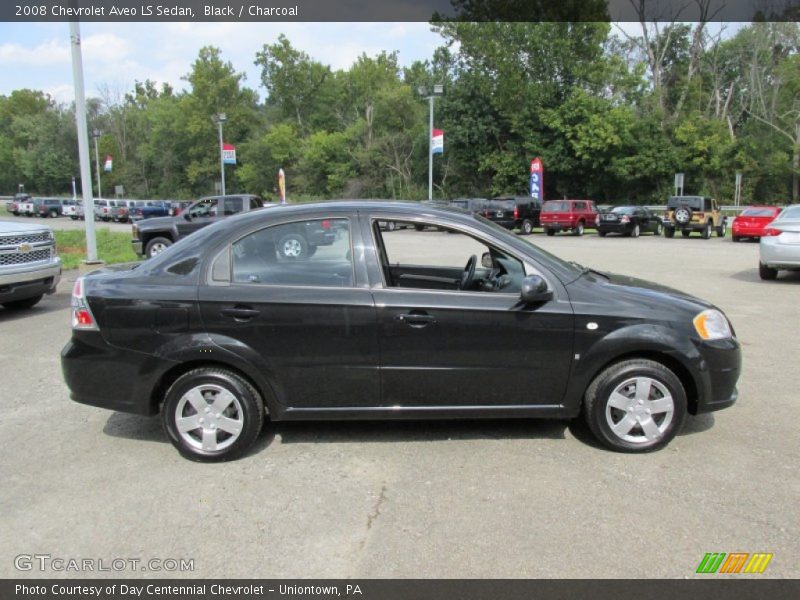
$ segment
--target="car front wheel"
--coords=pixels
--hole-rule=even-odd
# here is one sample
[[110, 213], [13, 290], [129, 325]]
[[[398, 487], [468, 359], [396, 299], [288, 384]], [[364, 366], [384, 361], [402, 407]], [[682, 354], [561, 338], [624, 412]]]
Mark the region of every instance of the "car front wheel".
[[164, 237], [157, 237], [152, 239], [147, 243], [146, 248], [146, 254], [147, 258], [151, 258], [167, 249], [167, 248], [173, 244], [172, 240]]
[[683, 386], [678, 378], [670, 369], [655, 361], [644, 359], [633, 359], [614, 364], [599, 374], [590, 385], [585, 394], [584, 415], [590, 429], [598, 440], [612, 450], [633, 453], [653, 451], [665, 447], [681, 428], [687, 414], [687, 399]]
[[208, 462], [230, 460], [237, 458], [250, 448], [257, 438], [264, 422], [264, 406], [258, 392], [244, 379], [237, 374], [224, 368], [206, 368], [193, 369], [178, 378], [167, 392], [162, 412], [162, 422], [169, 439], [182, 455], [192, 460]]
[[724, 217], [721, 224], [717, 229], [717, 236], [723, 238], [724, 238], [727, 232], [727, 225], [725, 220]]
[[297, 260], [303, 260], [309, 257], [308, 250], [308, 244], [304, 237], [296, 233], [290, 233], [283, 236], [278, 243], [278, 250], [279, 254], [282, 259]]

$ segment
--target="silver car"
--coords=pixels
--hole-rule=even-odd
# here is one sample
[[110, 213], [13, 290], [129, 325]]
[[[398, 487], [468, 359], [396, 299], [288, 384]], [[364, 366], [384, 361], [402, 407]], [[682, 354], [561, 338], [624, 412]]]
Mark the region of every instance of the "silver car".
[[773, 221], [766, 227], [760, 239], [760, 251], [759, 274], [762, 280], [775, 280], [779, 270], [800, 270], [800, 205], [794, 205], [787, 208]]

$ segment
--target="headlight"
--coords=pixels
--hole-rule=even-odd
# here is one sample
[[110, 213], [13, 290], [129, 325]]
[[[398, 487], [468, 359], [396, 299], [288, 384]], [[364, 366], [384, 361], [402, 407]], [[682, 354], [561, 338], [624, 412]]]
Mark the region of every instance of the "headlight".
[[714, 340], [732, 338], [732, 332], [728, 320], [719, 310], [709, 309], [698, 314], [693, 320], [693, 324], [699, 336], [705, 340]]

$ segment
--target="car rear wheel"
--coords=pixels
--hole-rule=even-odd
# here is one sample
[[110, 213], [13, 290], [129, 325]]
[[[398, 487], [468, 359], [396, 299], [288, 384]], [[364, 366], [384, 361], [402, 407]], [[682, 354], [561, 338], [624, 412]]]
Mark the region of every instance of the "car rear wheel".
[[573, 233], [577, 236], [583, 236], [584, 234], [584, 224], [583, 222], [579, 222], [576, 227]]
[[732, 237], [732, 241], [735, 243], [740, 242], [741, 238], [739, 236], [733, 235]]
[[701, 234], [703, 239], [710, 239], [712, 234], [712, 228], [710, 223], [707, 223], [702, 230], [702, 234]]
[[682, 229], [681, 234], [684, 238], [686, 238], [690, 237], [691, 231], [689, 230], [683, 230]]
[[716, 232], [718, 237], [724, 238], [727, 232], [727, 226], [726, 221], [723, 217], [721, 225], [717, 228]]
[[532, 221], [528, 219], [524, 219], [521, 225], [521, 230], [522, 234], [527, 235], [531, 234], [534, 226]]
[[250, 448], [257, 438], [264, 421], [264, 406], [261, 398], [255, 388], [239, 375], [226, 369], [206, 367], [192, 370], [179, 377], [166, 393], [162, 414], [162, 423], [171, 442], [183, 456], [192, 460], [208, 462], [230, 460], [237, 458]]
[[671, 227], [666, 227], [664, 230], [664, 234], [666, 238], [673, 238], [675, 234], [675, 229]]
[[631, 237], [636, 238], [638, 238], [640, 234], [640, 228], [638, 224], [635, 224], [631, 232]]
[[654, 232], [654, 233], [656, 236], [660, 236], [662, 232], [662, 225], [660, 221], [656, 223], [656, 228]]
[[552, 229], [545, 228], [544, 230], [547, 236], [554, 236], [556, 232]]
[[172, 240], [164, 237], [155, 237], [147, 243], [145, 251], [147, 258], [151, 258], [156, 255], [161, 253], [173, 244]]
[[759, 275], [762, 280], [775, 280], [778, 274], [778, 270], [770, 267], [759, 262]]
[[49, 213], [49, 217], [53, 218], [57, 218], [59, 216], [57, 211], [55, 210], [51, 210]]
[[612, 450], [626, 452], [648, 452], [664, 447], [679, 431], [685, 419], [687, 410], [687, 398], [682, 384], [677, 376], [661, 363], [645, 359], [634, 359], [617, 363], [607, 368], [594, 379], [585, 393], [584, 416], [590, 429], [600, 442]]
[[597, 232], [600, 237], [605, 237], [607, 233], [606, 231], [602, 231], [598, 230], [598, 232]]
[[34, 297], [2, 303], [4, 307], [9, 310], [22, 310], [26, 309], [31, 308], [39, 302], [43, 297], [43, 295], [39, 295]]

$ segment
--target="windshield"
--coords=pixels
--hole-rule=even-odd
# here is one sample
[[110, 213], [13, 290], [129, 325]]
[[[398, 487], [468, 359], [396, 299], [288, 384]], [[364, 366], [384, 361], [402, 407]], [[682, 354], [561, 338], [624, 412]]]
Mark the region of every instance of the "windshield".
[[562, 201], [548, 201], [544, 203], [542, 208], [542, 212], [569, 212], [569, 206], [568, 202]]
[[619, 207], [614, 207], [611, 211], [612, 213], [617, 214], [632, 214], [635, 210], [635, 208], [630, 206], [621, 206]]
[[795, 220], [800, 219], [800, 205], [796, 205], [787, 208], [782, 212], [778, 218], [782, 221], [787, 220]]
[[748, 208], [743, 211], [740, 216], [763, 217], [772, 217], [776, 215], [776, 210], [772, 208]]

